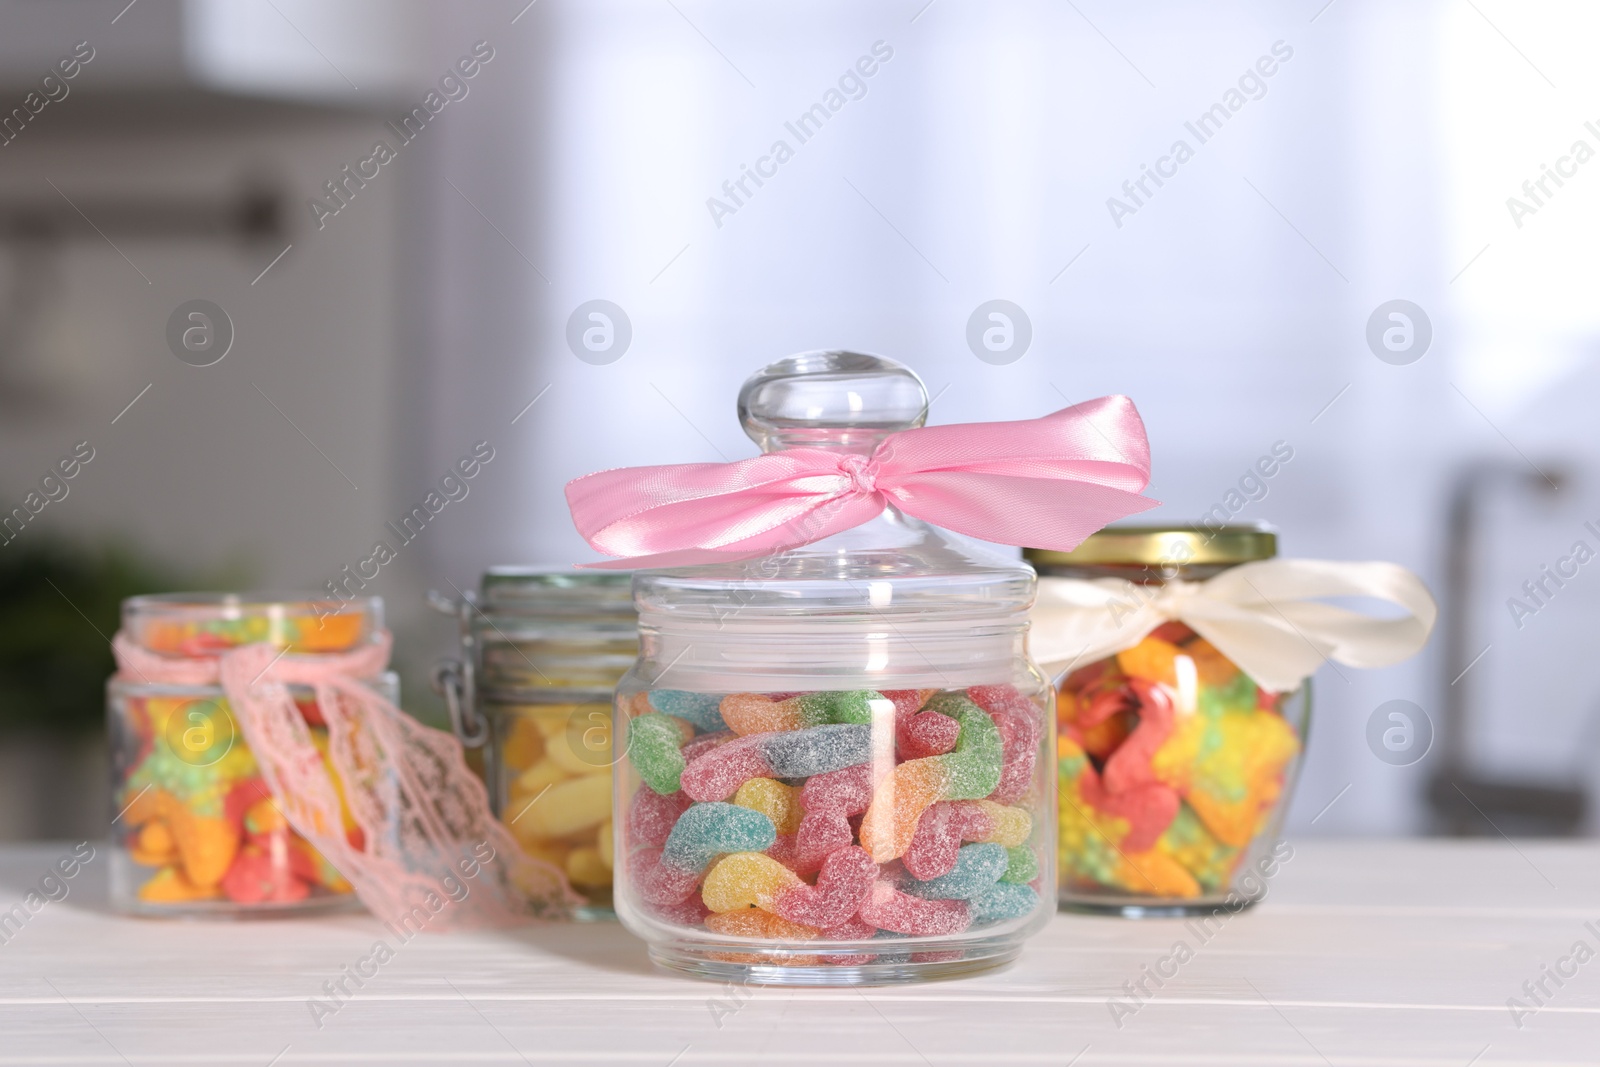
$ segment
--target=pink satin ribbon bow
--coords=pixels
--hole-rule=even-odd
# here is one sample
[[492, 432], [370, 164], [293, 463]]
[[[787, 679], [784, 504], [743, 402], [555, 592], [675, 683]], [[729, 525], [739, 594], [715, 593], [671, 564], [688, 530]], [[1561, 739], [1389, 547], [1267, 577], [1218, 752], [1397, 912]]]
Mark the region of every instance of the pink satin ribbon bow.
[[589, 565], [601, 568], [672, 567], [755, 558], [806, 544], [870, 521], [890, 505], [913, 517], [987, 541], [1067, 551], [1108, 523], [1157, 505], [1139, 494], [1149, 482], [1149, 450], [1143, 424], [1131, 400], [1115, 395], [1088, 401], [1033, 420], [925, 427], [888, 434], [868, 456], [816, 448], [789, 448], [742, 461], [624, 468], [594, 473], [569, 482], [565, 491], [576, 528], [594, 549], [624, 560]]

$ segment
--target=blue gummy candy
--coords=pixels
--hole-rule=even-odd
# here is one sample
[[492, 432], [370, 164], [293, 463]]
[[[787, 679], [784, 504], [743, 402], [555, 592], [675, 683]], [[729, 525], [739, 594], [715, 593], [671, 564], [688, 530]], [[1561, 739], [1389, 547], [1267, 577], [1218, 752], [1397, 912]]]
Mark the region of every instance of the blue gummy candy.
[[983, 894], [967, 902], [972, 925], [1020, 918], [1029, 914], [1039, 903], [1038, 895], [1030, 886], [1000, 882]]
[[653, 690], [648, 693], [648, 701], [655, 710], [690, 722], [702, 733], [728, 729], [719, 710], [721, 699], [720, 695], [676, 690]]
[[833, 724], [768, 735], [760, 747], [761, 754], [773, 770], [775, 776], [782, 778], [803, 778], [838, 770], [868, 762], [872, 754], [872, 726], [863, 724]]
[[679, 870], [702, 873], [717, 855], [739, 852], [763, 852], [776, 842], [776, 830], [770, 819], [760, 812], [729, 803], [710, 802], [692, 805], [679, 817], [665, 843], [662, 861]]
[[988, 893], [1007, 870], [1010, 860], [1006, 847], [995, 843], [965, 845], [959, 849], [955, 865], [946, 874], [927, 881], [909, 881], [901, 887], [906, 893], [926, 899], [949, 899], [970, 900]]

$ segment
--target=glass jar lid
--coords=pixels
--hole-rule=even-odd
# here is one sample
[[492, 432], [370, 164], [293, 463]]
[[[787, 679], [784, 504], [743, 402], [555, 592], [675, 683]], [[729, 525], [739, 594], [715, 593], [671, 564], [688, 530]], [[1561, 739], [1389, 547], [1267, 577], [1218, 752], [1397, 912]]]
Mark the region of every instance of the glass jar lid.
[[1029, 548], [1023, 550], [1023, 558], [1041, 567], [1129, 565], [1156, 566], [1179, 564], [1208, 565], [1229, 565], [1271, 558], [1277, 555], [1277, 533], [1265, 523], [1211, 526], [1181, 524], [1167, 525], [1127, 525], [1109, 526], [1091, 535], [1072, 551], [1066, 552]]
[[480, 584], [480, 604], [486, 613], [493, 615], [608, 619], [613, 618], [631, 621], [636, 612], [631, 595], [631, 572], [558, 570], [527, 567], [501, 566], [485, 571]]
[[[826, 626], [828, 619], [842, 622], [993, 621], [1015, 614], [1020, 622], [1033, 599], [1034, 573], [1029, 566], [980, 542], [930, 525], [889, 506], [876, 519], [817, 541], [759, 559], [636, 573], [634, 591], [642, 617], [738, 624], [805, 618]], [[793, 356], [765, 367], [746, 382], [738, 397], [738, 413], [745, 432], [767, 453], [797, 446], [868, 455], [888, 434], [924, 425], [930, 401], [925, 386], [909, 368], [883, 357], [840, 351], [816, 351]]]
[[173, 593], [131, 597], [122, 604], [122, 631], [144, 649], [161, 655], [190, 658], [217, 656], [242, 645], [265, 642], [294, 653], [324, 653], [348, 651], [370, 642], [383, 627], [383, 607], [381, 597], [356, 597], [348, 601], [302, 593]]

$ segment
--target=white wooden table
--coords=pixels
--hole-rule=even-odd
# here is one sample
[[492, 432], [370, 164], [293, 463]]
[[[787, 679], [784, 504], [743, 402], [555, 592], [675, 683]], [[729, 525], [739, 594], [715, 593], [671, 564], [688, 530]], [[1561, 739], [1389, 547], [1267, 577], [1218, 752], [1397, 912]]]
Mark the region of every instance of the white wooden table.
[[[1181, 922], [1058, 916], [1009, 971], [971, 980], [868, 991], [730, 990], [652, 971], [640, 944], [614, 924], [546, 928], [495, 935], [425, 935], [404, 946], [355, 999], [316, 1026], [307, 1000], [369, 950], [380, 928], [366, 916], [222, 924], [126, 919], [105, 912], [104, 852], [73, 881], [69, 897], [46, 906], [0, 949], [0, 1064], [640, 1064], [685, 1067], [696, 1064], [1160, 1064], [1255, 1065], [1437, 1064], [1446, 1067], [1600, 1063], [1600, 961], [1559, 963], [1580, 939], [1600, 951], [1600, 846], [1589, 844], [1305, 841], [1274, 881], [1266, 904], [1232, 919], [1205, 944]], [[1197, 951], [1164, 986], [1117, 1026], [1107, 1002], [1182, 939]], [[15, 903], [67, 848], [47, 845], [0, 849], [0, 909]], [[1506, 1004], [1557, 964], [1572, 976], [1517, 1026]]]

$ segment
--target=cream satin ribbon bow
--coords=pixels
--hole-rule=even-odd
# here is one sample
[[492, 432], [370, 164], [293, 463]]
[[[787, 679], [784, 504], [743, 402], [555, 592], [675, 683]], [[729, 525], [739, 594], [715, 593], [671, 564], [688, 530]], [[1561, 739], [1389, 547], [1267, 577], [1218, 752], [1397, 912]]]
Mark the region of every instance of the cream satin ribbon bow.
[[[1327, 659], [1358, 668], [1384, 667], [1402, 661], [1423, 648], [1437, 618], [1437, 606], [1421, 579], [1393, 563], [1273, 559], [1240, 564], [1202, 582], [1173, 581], [1160, 586], [1140, 585], [1120, 579], [1040, 578], [1029, 643], [1033, 657], [1051, 677], [1136, 645], [1157, 626], [1171, 619], [1185, 623], [1270, 692], [1292, 691]], [[1404, 609], [1404, 616], [1381, 618], [1318, 602], [1324, 597], [1365, 597], [1386, 601]]]

